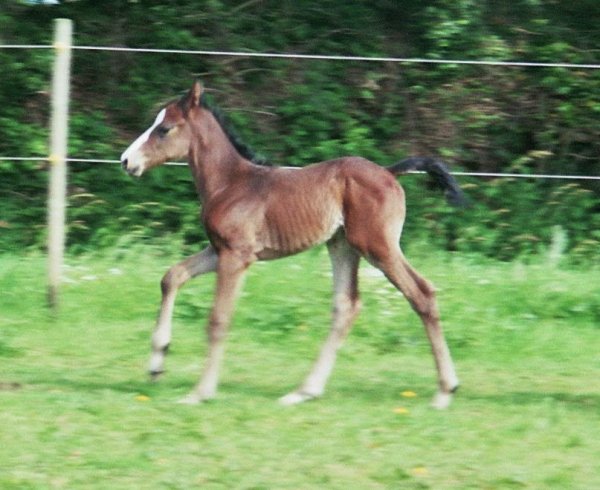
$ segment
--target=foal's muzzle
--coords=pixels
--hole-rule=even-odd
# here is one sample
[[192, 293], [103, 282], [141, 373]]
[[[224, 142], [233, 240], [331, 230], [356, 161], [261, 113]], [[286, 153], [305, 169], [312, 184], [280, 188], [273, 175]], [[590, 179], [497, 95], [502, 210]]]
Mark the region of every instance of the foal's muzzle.
[[121, 166], [130, 176], [139, 177], [142, 175], [143, 171], [143, 167], [141, 166], [129, 166], [129, 162], [127, 158], [121, 160]]

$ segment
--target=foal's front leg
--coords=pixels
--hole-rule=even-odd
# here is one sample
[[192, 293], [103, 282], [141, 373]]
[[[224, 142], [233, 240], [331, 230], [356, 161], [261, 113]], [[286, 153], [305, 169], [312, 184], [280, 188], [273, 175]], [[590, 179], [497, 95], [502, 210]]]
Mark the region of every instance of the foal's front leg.
[[227, 251], [219, 254], [217, 270], [217, 282], [213, 307], [207, 328], [208, 346], [208, 355], [204, 371], [198, 384], [190, 394], [181, 401], [182, 403], [195, 404], [213, 398], [216, 394], [219, 369], [222, 360], [224, 349], [224, 341], [233, 312], [236, 300], [242, 285], [245, 272], [251, 261], [234, 252]]
[[162, 298], [160, 311], [155, 329], [152, 336], [152, 351], [149, 368], [150, 375], [155, 379], [163, 372], [164, 359], [171, 341], [173, 309], [178, 289], [186, 282], [192, 278], [205, 273], [215, 271], [219, 257], [211, 245], [201, 252], [194, 255], [170, 268], [161, 281]]

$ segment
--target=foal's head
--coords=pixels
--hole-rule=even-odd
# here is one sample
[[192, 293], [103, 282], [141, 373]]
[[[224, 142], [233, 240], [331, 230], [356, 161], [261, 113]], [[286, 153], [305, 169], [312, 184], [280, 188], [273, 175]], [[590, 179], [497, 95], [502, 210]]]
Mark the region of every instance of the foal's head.
[[173, 159], [180, 159], [188, 155], [192, 134], [192, 129], [190, 124], [194, 111], [200, 110], [200, 101], [202, 93], [202, 88], [199, 82], [195, 82], [190, 90], [184, 97], [165, 106], [158, 114], [153, 124], [126, 149], [121, 156], [122, 167], [131, 175], [138, 177], [151, 168]]

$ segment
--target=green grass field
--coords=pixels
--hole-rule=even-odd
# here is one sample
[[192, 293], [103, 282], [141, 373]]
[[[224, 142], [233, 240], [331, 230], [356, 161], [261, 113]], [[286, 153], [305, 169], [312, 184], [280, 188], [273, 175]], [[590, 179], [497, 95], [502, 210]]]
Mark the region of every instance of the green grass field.
[[150, 334], [159, 302], [158, 280], [173, 259], [147, 247], [121, 254], [107, 252], [101, 257], [69, 257], [60, 312], [54, 316], [45, 309], [45, 264], [43, 256], [0, 256], [0, 489], [190, 489], [429, 489], [600, 489], [600, 283], [598, 270], [566, 270], [545, 264], [496, 263], [439, 253], [414, 257], [412, 263], [438, 286], [441, 314], [462, 385], [450, 410], [439, 412], [428, 407], [436, 387], [433, 363], [421, 324], [401, 296], [368, 266], [361, 269], [361, 287], [365, 307], [340, 355], [324, 398], [288, 409], [277, 405], [277, 398], [296, 387], [307, 372], [328, 329], [330, 305], [329, 265], [324, 249], [252, 268], [232, 326], [217, 400], [193, 407], [175, 404], [198, 380], [205, 346], [204, 329], [214, 279], [208, 277], [192, 282], [181, 291], [175, 314], [174, 338], [164, 379], [152, 385], [145, 376]]

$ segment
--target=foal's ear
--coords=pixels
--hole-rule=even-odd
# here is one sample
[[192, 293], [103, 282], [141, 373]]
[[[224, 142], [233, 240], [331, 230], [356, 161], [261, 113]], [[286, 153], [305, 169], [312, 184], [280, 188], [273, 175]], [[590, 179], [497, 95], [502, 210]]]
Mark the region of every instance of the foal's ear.
[[188, 111], [195, 107], [199, 106], [201, 98], [203, 92], [203, 88], [200, 82], [196, 80], [189, 91], [185, 100], [185, 107], [186, 111]]
[[192, 102], [194, 106], [198, 106], [203, 92], [203, 88], [201, 84], [197, 79], [192, 86], [192, 87], [190, 91], [190, 99]]

